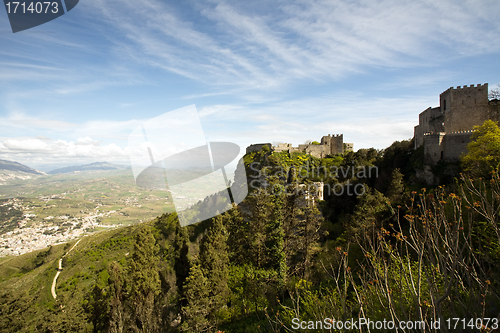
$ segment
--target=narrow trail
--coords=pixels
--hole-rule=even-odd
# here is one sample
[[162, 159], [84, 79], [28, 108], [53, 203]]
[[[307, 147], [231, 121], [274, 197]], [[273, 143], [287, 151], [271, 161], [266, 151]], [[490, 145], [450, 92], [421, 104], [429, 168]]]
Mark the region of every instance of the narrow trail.
[[56, 291], [55, 291], [57, 279], [60, 274], [62, 270], [62, 264], [63, 258], [69, 254], [77, 245], [83, 238], [80, 238], [59, 260], [59, 263], [58, 270], [53, 280], [52, 286], [51, 288], [51, 292], [54, 299], [54, 300], [57, 298]]

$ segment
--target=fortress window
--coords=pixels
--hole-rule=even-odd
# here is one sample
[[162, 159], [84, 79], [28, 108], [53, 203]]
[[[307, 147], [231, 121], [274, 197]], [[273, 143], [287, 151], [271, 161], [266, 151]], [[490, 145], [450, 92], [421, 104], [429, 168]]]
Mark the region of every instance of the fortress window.
[[444, 158], [444, 151], [441, 151], [441, 158], [440, 156], [441, 160]]
[[446, 110], [446, 99], [444, 99], [443, 102], [443, 109]]

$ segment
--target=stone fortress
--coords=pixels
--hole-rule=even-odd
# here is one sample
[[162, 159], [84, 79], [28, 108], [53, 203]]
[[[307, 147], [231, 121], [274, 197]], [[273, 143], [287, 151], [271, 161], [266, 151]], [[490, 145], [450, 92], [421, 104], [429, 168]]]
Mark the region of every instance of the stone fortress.
[[343, 134], [339, 134], [337, 135], [333, 135], [323, 136], [319, 145], [310, 143], [308, 144], [301, 144], [297, 147], [293, 147], [291, 143], [281, 143], [276, 146], [269, 143], [252, 144], [245, 149], [247, 154], [254, 151], [260, 151], [265, 144], [274, 152], [281, 152], [285, 151], [291, 154], [294, 152], [304, 152], [318, 158], [323, 158], [328, 155], [341, 154], [348, 151], [353, 151], [353, 143], [343, 143]]
[[414, 131], [414, 135], [415, 149], [423, 145], [424, 147], [424, 156], [426, 164], [435, 164], [441, 160], [448, 162], [458, 161], [461, 154], [467, 152], [467, 145], [470, 141], [474, 126], [483, 124], [486, 120], [490, 119], [496, 121], [500, 120], [500, 100], [488, 100], [488, 82], [482, 85], [480, 84], [454, 88], [452, 87], [440, 94], [440, 106], [432, 108], [430, 107], [419, 114], [419, 125], [415, 126]]

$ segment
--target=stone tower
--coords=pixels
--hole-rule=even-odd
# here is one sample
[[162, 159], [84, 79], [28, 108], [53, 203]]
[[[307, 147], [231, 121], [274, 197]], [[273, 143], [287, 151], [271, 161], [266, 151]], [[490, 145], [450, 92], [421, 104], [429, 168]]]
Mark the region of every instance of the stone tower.
[[467, 145], [470, 141], [474, 126], [483, 124], [486, 120], [491, 119], [498, 122], [500, 115], [500, 101], [496, 100], [488, 101], [488, 83], [484, 84], [473, 85], [454, 88], [452, 87], [440, 94], [440, 107], [430, 108], [430, 107], [419, 114], [419, 125], [415, 126], [414, 139], [416, 148], [424, 146], [425, 163], [430, 164], [434, 164], [441, 160], [448, 161], [458, 161], [462, 153], [467, 153]]
[[340, 154], [344, 153], [344, 147], [343, 138], [343, 134], [339, 134], [337, 135], [333, 135], [331, 138], [331, 154]]
[[343, 134], [331, 135], [330, 134], [327, 136], [323, 136], [321, 140], [321, 145], [324, 145], [326, 150], [326, 154], [340, 154], [344, 153], [344, 151]]
[[481, 85], [480, 83], [476, 86], [473, 85], [454, 88], [449, 89], [440, 94], [440, 107], [445, 119], [444, 126], [444, 131], [448, 133], [472, 130], [474, 125], [481, 125], [487, 120], [489, 115], [488, 92], [488, 83]]

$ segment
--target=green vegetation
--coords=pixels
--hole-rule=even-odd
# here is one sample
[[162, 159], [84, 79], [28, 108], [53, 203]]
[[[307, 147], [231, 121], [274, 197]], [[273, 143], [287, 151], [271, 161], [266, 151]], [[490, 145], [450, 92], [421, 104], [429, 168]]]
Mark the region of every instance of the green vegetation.
[[[329, 318], [340, 320], [363, 318], [373, 320], [424, 321], [429, 332], [440, 331], [429, 327], [436, 319], [459, 318], [496, 318], [500, 307], [500, 230], [498, 226], [500, 203], [500, 180], [497, 176], [487, 180], [466, 173], [449, 184], [415, 191], [416, 170], [422, 165], [422, 150], [412, 150], [413, 141], [400, 141], [383, 150], [366, 149], [320, 159], [304, 154], [273, 153], [268, 149], [246, 155], [244, 160], [249, 180], [258, 180], [258, 184], [241, 204], [209, 220], [181, 228], [176, 213], [165, 213], [149, 222], [104, 232], [84, 238], [64, 260], [57, 286], [57, 301], [50, 296], [50, 284], [56, 272], [58, 261], [72, 244], [61, 245], [0, 261], [0, 294], [1, 304], [0, 331], [5, 332], [218, 332], [281, 332], [298, 331], [294, 318], [313, 323]], [[214, 195], [195, 207], [194, 213], [220, 203], [220, 196]], [[325, 187], [323, 200], [313, 199], [314, 189], [310, 185], [321, 180]], [[346, 191], [357, 185], [364, 190], [356, 195]], [[310, 331], [338, 331], [325, 326]]]
[[497, 123], [491, 120], [486, 120], [483, 125], [474, 127], [474, 131], [471, 137], [471, 141], [468, 145], [468, 153], [461, 158], [464, 170], [475, 175], [475, 176], [488, 178], [492, 172], [498, 173], [500, 169], [500, 129]]

